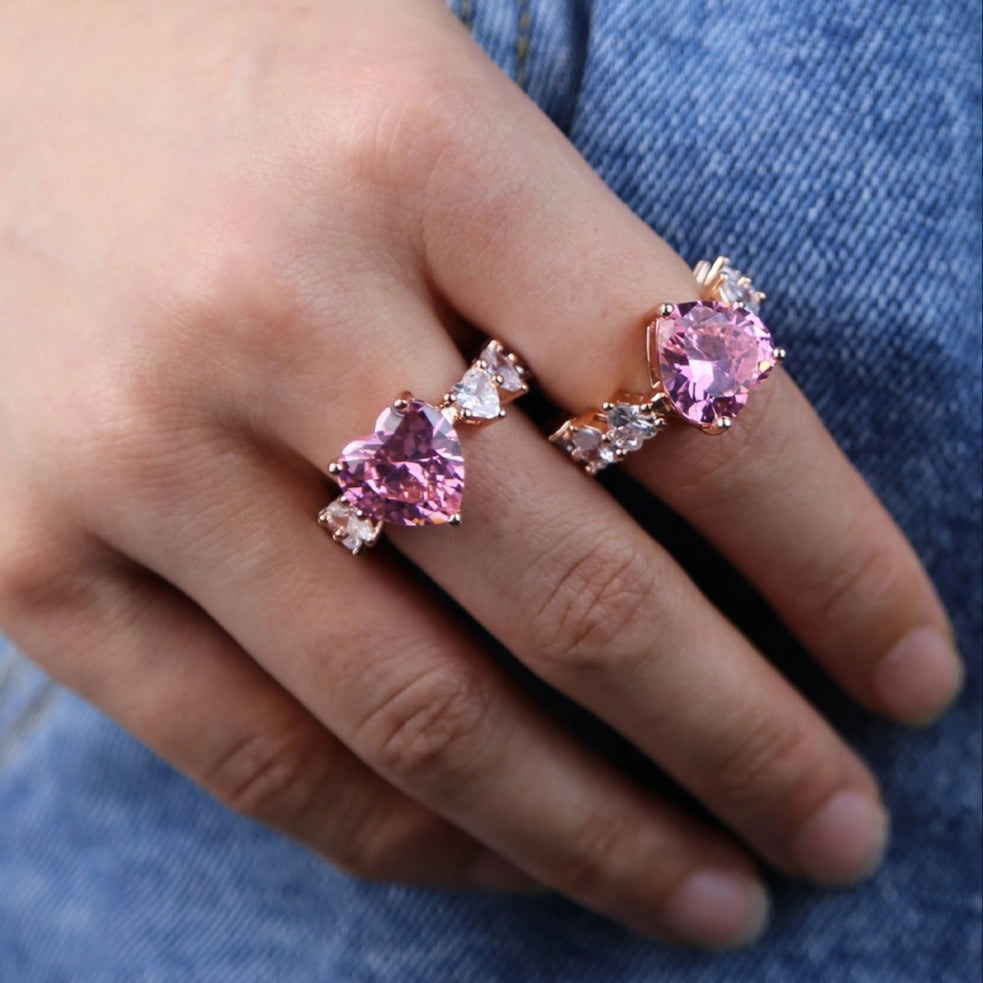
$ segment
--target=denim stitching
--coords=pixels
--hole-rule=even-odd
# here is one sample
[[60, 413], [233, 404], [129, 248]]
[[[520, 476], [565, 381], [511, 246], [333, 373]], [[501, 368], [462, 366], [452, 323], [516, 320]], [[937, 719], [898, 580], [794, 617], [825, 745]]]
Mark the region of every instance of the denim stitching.
[[516, 48], [517, 58], [515, 81], [520, 88], [525, 91], [528, 73], [528, 61], [531, 33], [531, 11], [529, 0], [519, 0], [519, 8], [517, 42]]

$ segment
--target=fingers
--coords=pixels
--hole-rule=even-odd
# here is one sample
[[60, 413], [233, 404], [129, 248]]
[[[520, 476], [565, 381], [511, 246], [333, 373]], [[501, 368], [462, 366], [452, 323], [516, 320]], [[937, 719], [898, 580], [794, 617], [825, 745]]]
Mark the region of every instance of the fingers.
[[[718, 834], [650, 797], [605, 765], [523, 699], [420, 583], [396, 568], [381, 547], [355, 560], [328, 541], [312, 521], [324, 494], [310, 475], [271, 469], [267, 451], [247, 453], [236, 440], [238, 452], [215, 454], [229, 474], [229, 484], [203, 481], [150, 512], [115, 517], [114, 529], [134, 554], [153, 561], [186, 592], [196, 597], [284, 687], [294, 694], [378, 774], [462, 828], [535, 879], [636, 928], [715, 945], [734, 944], [759, 932], [765, 916], [764, 894], [745, 855]], [[216, 521], [225, 512], [235, 521]]]
[[[877, 711], [914, 724], [932, 719], [947, 706], [960, 686], [961, 672], [945, 613], [911, 547], [837, 448], [789, 377], [779, 371], [752, 395], [749, 406], [729, 435], [713, 440], [679, 425], [631, 457], [628, 466], [644, 483], [700, 529], [759, 588], [802, 641], [856, 699]], [[493, 127], [468, 133], [477, 150], [461, 141], [439, 160], [440, 174], [430, 184], [454, 190], [430, 202], [425, 239], [427, 268], [438, 286], [465, 317], [523, 353], [550, 398], [575, 413], [598, 405], [617, 390], [648, 391], [642, 318], [660, 302], [694, 299], [697, 287], [684, 262], [615, 198], [543, 116], [506, 83], [487, 81], [513, 131], [506, 155], [494, 143], [505, 138]], [[487, 160], [496, 160], [494, 176], [488, 171]]]
[[644, 535], [597, 484], [569, 479], [565, 460], [543, 453], [540, 438], [518, 417], [484, 433], [482, 447], [469, 457], [467, 519], [450, 537], [412, 535], [416, 531], [393, 529], [389, 537], [536, 673], [618, 729], [698, 797], [763, 856], [779, 868], [823, 882], [843, 882], [862, 876], [878, 863], [886, 837], [886, 820], [872, 775], [821, 718], [701, 595], [666, 553]]
[[746, 413], [725, 440], [705, 439], [699, 433], [678, 427], [628, 462], [628, 468], [663, 499], [696, 526], [752, 580], [798, 636], [849, 693], [874, 710], [909, 723], [927, 722], [948, 707], [962, 681], [945, 611], [913, 551], [881, 505], [836, 446], [795, 384], [781, 371], [753, 396]]
[[[352, 755], [310, 713], [260, 669], [240, 648], [193, 604], [158, 579], [103, 556], [90, 565], [84, 587], [68, 599], [48, 582], [43, 615], [30, 609], [42, 597], [22, 574], [15, 592], [11, 573], [4, 582], [5, 622], [25, 652], [58, 679], [96, 704], [152, 749], [232, 809], [282, 831], [356, 876], [393, 881], [522, 890], [534, 883], [458, 829], [393, 788]], [[19, 602], [16, 615], [9, 607], [16, 596]]]

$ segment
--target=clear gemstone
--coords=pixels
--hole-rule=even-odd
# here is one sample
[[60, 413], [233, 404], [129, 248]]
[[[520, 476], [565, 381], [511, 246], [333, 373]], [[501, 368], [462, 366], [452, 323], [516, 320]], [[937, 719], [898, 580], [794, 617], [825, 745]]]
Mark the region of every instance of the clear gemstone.
[[376, 537], [376, 529], [372, 522], [357, 517], [352, 508], [347, 502], [339, 497], [320, 512], [319, 519], [345, 548], [353, 552], [362, 546], [372, 544]]
[[497, 388], [491, 372], [473, 366], [466, 372], [461, 380], [453, 386], [451, 392], [455, 398], [454, 402], [458, 409], [466, 411], [475, 418], [488, 420], [497, 418], [501, 407]]
[[616, 458], [614, 446], [604, 440], [604, 434], [599, 430], [592, 427], [580, 427], [575, 430], [570, 440], [572, 459], [599, 470], [614, 462]]
[[608, 411], [607, 417], [609, 440], [615, 448], [628, 452], [638, 450], [642, 445], [643, 441], [655, 435], [656, 425], [652, 412], [644, 411], [638, 404], [618, 403]]
[[716, 302], [691, 302], [678, 305], [669, 316], [658, 318], [650, 327], [650, 350], [657, 349], [658, 370], [664, 390], [676, 411], [690, 422], [706, 427], [717, 425], [722, 418], [734, 418], [746, 403], [749, 391], [767, 376], [775, 364], [774, 347], [769, 332], [757, 315], [738, 307]]
[[756, 314], [760, 309], [758, 295], [749, 281], [741, 283], [743, 273], [727, 265], [721, 272], [717, 290], [720, 300], [725, 303], [732, 304], [740, 303]]
[[486, 362], [491, 373], [500, 376], [503, 380], [500, 388], [504, 391], [511, 394], [524, 390], [524, 383], [514, 363], [500, 350], [488, 344], [481, 353], [480, 359]]
[[376, 522], [413, 526], [447, 523], [459, 514], [464, 484], [464, 463], [457, 433], [448, 418], [432, 405], [412, 399], [401, 413], [387, 407], [379, 417], [373, 435], [348, 443], [339, 457], [341, 468], [337, 476], [344, 500]]

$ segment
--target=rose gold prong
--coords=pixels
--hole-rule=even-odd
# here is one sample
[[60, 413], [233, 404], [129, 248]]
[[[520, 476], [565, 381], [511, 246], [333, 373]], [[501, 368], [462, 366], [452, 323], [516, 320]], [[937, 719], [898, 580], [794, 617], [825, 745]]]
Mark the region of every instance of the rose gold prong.
[[489, 363], [483, 358], [477, 358], [472, 364], [471, 368], [476, 368], [483, 371], [487, 371], [489, 367]]
[[501, 352], [504, 350], [502, 344], [499, 340], [495, 339], [491, 339], [487, 342], [485, 347], [490, 348], [495, 351]]
[[328, 508], [326, 507], [320, 511], [317, 516], [317, 523], [323, 527], [328, 528], [329, 524], [328, 512]]
[[347, 535], [346, 530], [340, 528], [333, 531], [332, 536], [334, 541], [340, 543]]
[[366, 542], [359, 540], [351, 551], [350, 551], [353, 556], [357, 556], [361, 554], [368, 544]]
[[606, 401], [601, 403], [601, 409], [606, 412], [610, 411], [614, 408], [616, 404], [609, 401]]
[[782, 347], [776, 347], [773, 352], [774, 361], [776, 365], [781, 365], [787, 355], [786, 349]]
[[674, 304], [664, 303], [659, 306], [658, 310], [661, 317], [668, 317], [673, 313], [674, 309]]
[[504, 378], [500, 373], [496, 373], [492, 375], [492, 380], [497, 387], [501, 387], [504, 383]]
[[460, 526], [462, 519], [461, 513], [455, 513], [450, 516], [448, 521], [451, 526]]
[[765, 292], [758, 290], [755, 291], [759, 305], [763, 303], [767, 299], [767, 295]]
[[339, 461], [333, 461], [327, 465], [327, 472], [330, 477], [337, 477], [343, 469]]
[[457, 393], [450, 392], [445, 394], [442, 398], [441, 407], [448, 405], [452, 405], [456, 403], [457, 399]]
[[503, 419], [506, 415], [506, 411], [502, 408], [500, 408], [498, 412], [497, 418], [499, 419]]
[[653, 413], [661, 415], [667, 414], [671, 408], [671, 404], [667, 395], [662, 391], [658, 391], [654, 393], [650, 403]]
[[409, 403], [412, 398], [412, 394], [408, 392], [404, 392], [392, 402], [392, 411], [398, 414], [403, 414], [408, 407]]
[[352, 510], [352, 513], [356, 519], [360, 520], [364, 520], [368, 518], [368, 515], [360, 509], [356, 508]]

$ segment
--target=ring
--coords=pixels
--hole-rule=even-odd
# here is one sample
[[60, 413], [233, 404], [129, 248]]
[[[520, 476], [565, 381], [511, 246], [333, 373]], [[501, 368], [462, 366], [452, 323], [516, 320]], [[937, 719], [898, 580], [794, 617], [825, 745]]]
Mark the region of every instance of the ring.
[[326, 470], [341, 489], [338, 497], [318, 513], [317, 521], [335, 541], [355, 555], [377, 543], [383, 524], [418, 526], [460, 523], [465, 471], [456, 425], [484, 426], [506, 415], [503, 406], [528, 391], [528, 372], [515, 355], [506, 352], [500, 342], [491, 339], [465, 373], [436, 406], [405, 392], [378, 416], [373, 434], [349, 442]]
[[732, 267], [728, 258], [721, 256], [711, 263], [702, 259], [693, 269], [700, 289], [700, 300], [674, 304], [662, 304], [645, 322], [645, 343], [651, 390], [647, 395], [619, 392], [600, 407], [569, 418], [548, 438], [592, 475], [620, 460], [664, 429], [672, 418], [682, 420], [709, 434], [725, 433], [746, 404], [750, 390], [758, 386], [785, 357], [785, 350], [776, 346], [758, 313], [766, 295], [754, 287], [751, 279]]

